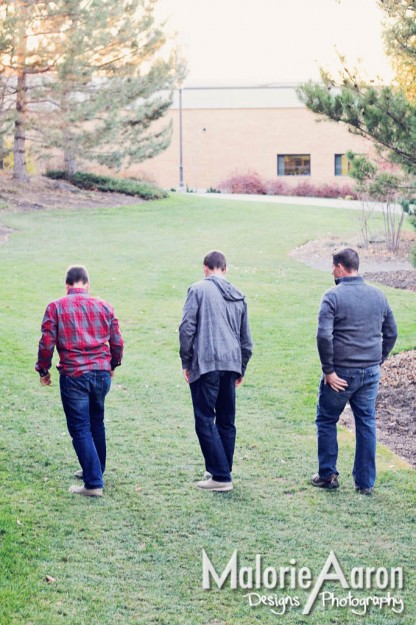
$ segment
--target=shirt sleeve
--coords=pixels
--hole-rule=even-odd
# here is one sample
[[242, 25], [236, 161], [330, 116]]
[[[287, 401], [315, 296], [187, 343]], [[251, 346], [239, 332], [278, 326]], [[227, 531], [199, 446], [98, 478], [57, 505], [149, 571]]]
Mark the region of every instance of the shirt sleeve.
[[318, 350], [323, 372], [329, 374], [334, 372], [334, 358], [333, 339], [335, 312], [334, 303], [328, 294], [325, 294], [322, 299], [318, 316], [317, 345]]
[[197, 295], [194, 289], [191, 286], [188, 292], [184, 307], [182, 319], [179, 329], [180, 355], [183, 369], [191, 369], [193, 351], [193, 346], [197, 328], [199, 304]]
[[382, 362], [384, 362], [393, 348], [395, 343], [397, 339], [398, 334], [396, 322], [393, 313], [388, 304], [387, 305], [387, 312], [383, 322], [382, 329]]
[[122, 357], [123, 357], [124, 343], [119, 327], [118, 319], [113, 315], [111, 320], [110, 329], [110, 335], [109, 342], [111, 357], [111, 370], [114, 370], [116, 367], [121, 365]]
[[39, 372], [48, 372], [51, 366], [54, 349], [56, 345], [57, 335], [57, 320], [56, 309], [53, 303], [50, 303], [45, 312], [41, 328], [41, 337], [39, 342], [38, 355], [38, 359], [34, 369]]
[[247, 366], [252, 354], [252, 349], [253, 345], [250, 330], [248, 317], [247, 307], [245, 303], [244, 311], [241, 322], [240, 339], [241, 348], [242, 356], [242, 376], [244, 377]]

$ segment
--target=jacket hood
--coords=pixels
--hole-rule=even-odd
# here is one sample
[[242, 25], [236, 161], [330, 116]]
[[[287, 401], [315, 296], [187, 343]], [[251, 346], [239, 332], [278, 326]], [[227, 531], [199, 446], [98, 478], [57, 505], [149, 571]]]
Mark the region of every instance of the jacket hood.
[[245, 297], [243, 293], [240, 291], [224, 278], [219, 278], [215, 276], [210, 276], [205, 279], [212, 281], [217, 287], [221, 293], [224, 299], [230, 301], [239, 301], [244, 300]]

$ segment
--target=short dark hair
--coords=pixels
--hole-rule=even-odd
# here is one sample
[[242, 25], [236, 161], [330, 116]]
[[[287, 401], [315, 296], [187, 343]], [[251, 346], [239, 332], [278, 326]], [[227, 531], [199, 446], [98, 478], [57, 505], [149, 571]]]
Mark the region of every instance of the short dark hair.
[[89, 276], [86, 267], [79, 265], [73, 265], [68, 268], [66, 274], [66, 278], [65, 282], [70, 286], [74, 285], [74, 284], [82, 281], [84, 284], [89, 283]]
[[333, 263], [335, 266], [339, 264], [343, 265], [344, 268], [350, 272], [355, 270], [358, 271], [359, 265], [359, 258], [358, 254], [354, 249], [350, 248], [344, 248], [333, 254]]
[[218, 269], [225, 271], [226, 267], [226, 260], [225, 256], [222, 252], [214, 250], [210, 252], [206, 255], [204, 259], [203, 264], [211, 270]]

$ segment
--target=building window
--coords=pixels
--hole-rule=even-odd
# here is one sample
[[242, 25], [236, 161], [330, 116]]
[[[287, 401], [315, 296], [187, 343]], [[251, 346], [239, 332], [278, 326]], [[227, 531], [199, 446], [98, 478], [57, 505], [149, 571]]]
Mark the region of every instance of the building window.
[[311, 161], [310, 154], [299, 154], [283, 155], [279, 154], [277, 157], [277, 172], [279, 176], [307, 176], [311, 175]]
[[334, 170], [335, 176], [347, 176], [349, 172], [350, 168], [350, 163], [347, 158], [345, 154], [335, 154], [334, 161]]

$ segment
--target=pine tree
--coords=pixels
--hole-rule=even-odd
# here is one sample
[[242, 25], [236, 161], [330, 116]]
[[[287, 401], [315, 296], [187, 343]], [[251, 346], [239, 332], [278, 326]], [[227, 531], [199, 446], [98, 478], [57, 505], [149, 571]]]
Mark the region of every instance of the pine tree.
[[169, 145], [171, 130], [169, 123], [153, 131], [152, 124], [165, 114], [171, 102], [173, 88], [183, 73], [183, 63], [177, 61], [174, 53], [167, 57], [165, 36], [153, 17], [156, 0], [57, 0], [50, 2], [31, 0], [8, 2], [0, 15], [3, 27], [0, 39], [0, 57], [4, 67], [3, 78], [14, 76], [15, 90], [9, 96], [15, 96], [15, 177], [27, 179], [24, 161], [26, 132], [30, 130], [32, 140], [45, 159], [56, 149], [63, 151], [65, 168], [70, 173], [75, 173], [78, 160], [93, 161], [116, 168], [154, 156]]
[[59, 44], [60, 24], [56, 17], [53, 3], [48, 3], [41, 0], [15, 0], [4, 2], [0, 8], [0, 67], [3, 110], [2, 129], [3, 134], [13, 126], [14, 144], [14, 178], [24, 181], [28, 180], [26, 165], [26, 134], [32, 125], [33, 117], [31, 112], [36, 105], [37, 99], [42, 97], [39, 91], [35, 95], [34, 90], [42, 76], [52, 71], [59, 57]]
[[[416, 174], [416, 104], [410, 96], [409, 90], [396, 86], [377, 87], [360, 80], [356, 72], [351, 72], [345, 64], [341, 72], [341, 84], [322, 71], [322, 83], [309, 82], [300, 86], [297, 94], [311, 111], [336, 122], [345, 123], [351, 132], [373, 140], [380, 150], [386, 152], [392, 161], [399, 164], [409, 173]], [[391, 55], [403, 54], [402, 59], [406, 58], [406, 71], [411, 73], [414, 88], [416, 74], [415, 23], [416, 2], [412, 0], [380, 0], [380, 5], [390, 20], [386, 26], [386, 39], [390, 42], [388, 50]]]
[[387, 49], [392, 61], [398, 84], [411, 102], [416, 102], [416, 2], [413, 0], [380, 0], [380, 5], [387, 17], [385, 24], [384, 37]]
[[161, 28], [156, 25], [154, 17], [155, 0], [92, 0], [81, 4], [73, 0], [60, 0], [71, 19], [65, 34], [65, 46], [57, 70], [57, 80], [49, 85], [55, 106], [54, 117], [48, 116], [48, 143], [53, 135], [52, 146], [63, 148], [65, 168], [69, 173], [75, 173], [78, 159], [94, 161], [115, 169], [153, 157], [170, 144], [171, 124], [160, 126], [154, 131], [151, 124], [164, 116], [171, 103], [173, 90], [183, 71], [183, 64], [172, 54], [166, 58], [165, 47], [166, 39]]
[[402, 166], [407, 172], [416, 174], [416, 106], [409, 102], [401, 90], [390, 87], [379, 88], [361, 83], [356, 79], [345, 81], [341, 87], [333, 84], [327, 77], [323, 76], [324, 84], [309, 82], [301, 86], [298, 90], [299, 97], [311, 111], [330, 120], [343, 123], [347, 125], [351, 133], [363, 136], [375, 142], [381, 151], [386, 151], [392, 161]]

